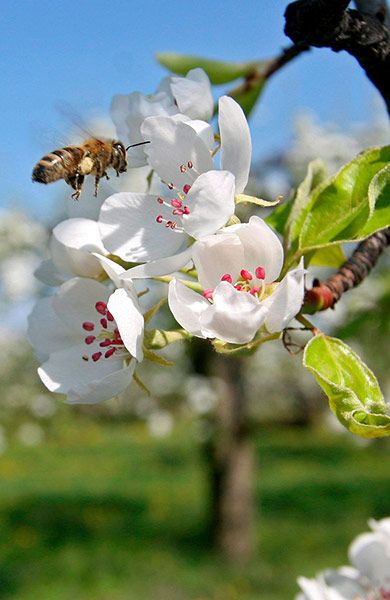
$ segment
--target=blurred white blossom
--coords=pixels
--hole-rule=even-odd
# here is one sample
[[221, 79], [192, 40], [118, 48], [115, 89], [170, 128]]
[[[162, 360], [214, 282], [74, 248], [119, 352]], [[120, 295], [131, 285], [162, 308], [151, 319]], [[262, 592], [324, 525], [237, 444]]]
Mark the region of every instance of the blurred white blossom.
[[168, 435], [171, 431], [173, 427], [173, 417], [169, 412], [161, 410], [156, 411], [151, 413], [147, 420], [147, 425], [150, 432], [152, 436], [157, 437], [164, 437]]
[[36, 446], [40, 444], [44, 439], [44, 430], [36, 423], [30, 422], [28, 423], [24, 423], [20, 425], [16, 433], [16, 437], [18, 441], [22, 444], [26, 446]]

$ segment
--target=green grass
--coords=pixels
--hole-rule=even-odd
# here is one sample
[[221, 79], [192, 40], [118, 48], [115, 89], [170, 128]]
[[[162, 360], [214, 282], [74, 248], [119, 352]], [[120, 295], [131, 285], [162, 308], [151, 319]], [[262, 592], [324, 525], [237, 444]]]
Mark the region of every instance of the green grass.
[[390, 513], [389, 461], [384, 445], [357, 446], [348, 436], [333, 436], [301, 430], [264, 431], [258, 435], [257, 499], [259, 507], [257, 529], [259, 548], [255, 560], [244, 568], [233, 568], [223, 563], [209, 548], [207, 532], [207, 488], [200, 450], [185, 428], [177, 431], [167, 440], [151, 440], [142, 426], [96, 424], [79, 417], [57, 439], [35, 448], [12, 447], [0, 460], [0, 599], [28, 600], [289, 600], [296, 592], [295, 578], [300, 574], [312, 575], [320, 568], [345, 564], [347, 547], [354, 536], [367, 528], [366, 521], [371, 516], [378, 518]]

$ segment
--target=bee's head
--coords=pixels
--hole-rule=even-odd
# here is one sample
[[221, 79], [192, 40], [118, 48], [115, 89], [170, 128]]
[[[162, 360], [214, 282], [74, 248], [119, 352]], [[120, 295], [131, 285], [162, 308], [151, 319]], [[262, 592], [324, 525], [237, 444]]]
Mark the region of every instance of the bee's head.
[[112, 142], [113, 150], [113, 167], [120, 173], [127, 171], [127, 152], [125, 147], [123, 143], [119, 141], [115, 140]]

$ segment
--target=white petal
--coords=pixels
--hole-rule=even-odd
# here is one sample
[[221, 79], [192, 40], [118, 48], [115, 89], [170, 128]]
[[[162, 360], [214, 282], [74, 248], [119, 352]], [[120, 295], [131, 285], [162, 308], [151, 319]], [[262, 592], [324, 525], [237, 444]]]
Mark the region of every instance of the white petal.
[[214, 134], [213, 127], [208, 123], [202, 120], [196, 119], [191, 119], [185, 115], [177, 112], [177, 114], [170, 117], [176, 122], [181, 122], [185, 123], [194, 129], [209, 150], [212, 151], [215, 146]]
[[349, 567], [343, 567], [336, 570], [332, 569], [325, 571], [322, 576], [324, 581], [329, 588], [330, 593], [329, 598], [336, 600], [355, 600], [358, 598], [366, 598], [367, 589], [361, 583], [362, 578], [358, 571]]
[[61, 320], [67, 325], [72, 328], [79, 328], [80, 332], [80, 337], [83, 337], [82, 323], [86, 321], [91, 322], [98, 322], [102, 316], [95, 309], [96, 302], [101, 301], [107, 303], [111, 291], [104, 285], [92, 279], [82, 278], [73, 278], [61, 286], [56, 294], [53, 298], [53, 309]]
[[126, 271], [121, 278], [123, 280], [145, 278], [164, 275], [171, 274], [186, 266], [191, 259], [193, 247], [189, 247], [184, 251], [172, 256], [133, 267]]
[[115, 320], [125, 346], [132, 356], [136, 358], [139, 362], [143, 360], [143, 352], [142, 348], [144, 328], [144, 320], [137, 300], [124, 289], [117, 289], [110, 297], [108, 303], [108, 308]]
[[81, 218], [72, 218], [61, 222], [54, 228], [50, 242], [50, 248], [53, 262], [57, 269], [60, 271], [72, 276], [98, 277], [103, 272], [99, 261], [90, 254], [94, 251], [105, 255], [106, 251], [101, 240], [97, 222], [89, 219]]
[[379, 532], [386, 536], [389, 540], [390, 543], [390, 517], [389, 517], [376, 521], [375, 519], [371, 519], [369, 520], [369, 524], [371, 528], [374, 532]]
[[226, 274], [230, 274], [234, 283], [239, 278], [240, 270], [245, 266], [244, 259], [244, 250], [241, 242], [238, 236], [234, 234], [222, 234], [206, 236], [196, 242], [192, 247], [192, 256], [195, 267], [198, 273], [198, 278], [203, 289], [214, 289], [221, 280], [221, 277]]
[[297, 581], [304, 594], [302, 597], [302, 595], [298, 596], [299, 599], [306, 600], [329, 600], [328, 596], [322, 585], [317, 581], [313, 579], [309, 579], [304, 577], [299, 577]]
[[235, 233], [240, 239], [244, 247], [245, 259], [245, 264], [243, 267], [253, 273], [258, 266], [264, 267], [265, 273], [265, 282], [268, 283], [275, 281], [279, 275], [283, 264], [283, 247], [278, 237], [272, 229], [260, 218], [256, 216], [252, 216], [248, 223], [234, 225], [226, 228], [222, 231]]
[[352, 543], [349, 549], [349, 556], [352, 563], [357, 569], [371, 581], [378, 586], [390, 577], [390, 548], [387, 540], [379, 533], [365, 533], [358, 536]]
[[224, 341], [232, 343], [246, 343], [252, 340], [264, 320], [266, 310], [260, 304], [258, 299], [247, 293], [236, 290], [233, 285], [226, 282], [221, 282], [215, 289], [213, 295], [213, 304], [209, 306], [208, 310], [203, 312], [200, 319], [203, 334], [208, 337], [215, 337]]
[[77, 403], [88, 404], [94, 404], [111, 398], [117, 395], [126, 389], [131, 383], [136, 364], [136, 360], [132, 360], [128, 366], [107, 375], [102, 379], [82, 384], [68, 391], [66, 403], [71, 404]]
[[209, 150], [212, 151], [215, 145], [213, 128], [209, 124], [202, 120], [192, 119], [186, 123], [195, 130], [197, 134]]
[[94, 252], [94, 255], [101, 265], [111, 280], [117, 288], [122, 287], [122, 281], [121, 274], [125, 273], [125, 269], [120, 265], [106, 256], [100, 255]]
[[[133, 192], [145, 193], [149, 191], [149, 184], [148, 179], [150, 176], [151, 171], [150, 166], [146, 165], [141, 167], [135, 168], [133, 167], [129, 168], [127, 172], [121, 173], [119, 177], [114, 176], [108, 181], [103, 179], [99, 182], [105, 191], [105, 199], [114, 193], [131, 190]], [[98, 218], [98, 213], [96, 219]]]
[[[138, 92], [134, 92], [128, 95], [117, 95], [113, 97], [111, 108], [111, 115], [116, 127], [119, 139], [130, 144], [138, 143], [147, 139], [142, 136], [140, 127], [145, 118], [151, 116], [175, 114], [178, 110], [174, 106], [171, 98], [162, 92], [150, 96], [146, 96]], [[147, 161], [143, 146], [128, 149], [128, 162], [131, 167], [139, 167], [145, 165]]]
[[160, 91], [161, 92], [165, 93], [167, 97], [170, 101], [173, 106], [174, 104], [174, 98], [172, 94], [171, 85], [171, 77], [172, 76], [168, 75], [161, 80], [157, 88], [156, 93], [157, 95]]
[[171, 90], [180, 111], [193, 119], [200, 119], [207, 121], [211, 119], [213, 112], [213, 100], [209, 78], [202, 68], [196, 68], [189, 71], [185, 77], [171, 76]]
[[262, 304], [268, 309], [268, 313], [265, 322], [266, 327], [271, 333], [281, 331], [299, 311], [302, 305], [304, 296], [304, 278], [305, 270], [303, 266], [303, 258], [298, 267], [288, 272], [276, 289]]
[[112, 253], [127, 261], [134, 262], [141, 262], [154, 260], [163, 256], [169, 256], [176, 253], [184, 243], [186, 236], [182, 232], [172, 230], [156, 222], [156, 217], [161, 213], [166, 214], [157, 201], [157, 196], [149, 194], [131, 193], [119, 193], [111, 196], [103, 203], [99, 218], [99, 226], [104, 246]]
[[[38, 373], [45, 386], [51, 391], [58, 393], [70, 394], [68, 401], [82, 403], [82, 402], [91, 403], [98, 402], [112, 397], [124, 389], [130, 383], [134, 365], [128, 371], [124, 382], [121, 372], [123, 368], [123, 360], [114, 356], [107, 359], [102, 358], [94, 363], [91, 358], [85, 362], [82, 357], [87, 346], [79, 344], [51, 354], [49, 360], [38, 369]], [[120, 389], [117, 388], [120, 382]]]
[[63, 273], [59, 272], [51, 259], [42, 261], [38, 267], [34, 272], [34, 276], [40, 281], [46, 285], [53, 287], [59, 286], [66, 281], [69, 277]]
[[58, 393], [66, 393], [71, 389], [90, 382], [95, 382], [99, 381], [109, 374], [119, 370], [122, 366], [123, 360], [114, 356], [107, 359], [103, 358], [95, 362], [90, 357], [88, 361], [83, 360], [83, 355], [90, 355], [90, 348], [84, 344], [79, 344], [51, 353], [49, 359], [38, 369], [38, 373], [45, 386], [51, 391]]
[[169, 283], [168, 299], [168, 303], [171, 311], [177, 322], [185, 329], [189, 332], [198, 337], [205, 337], [202, 333], [200, 325], [200, 317], [209, 307], [209, 302], [203, 297], [175, 279]]
[[28, 318], [28, 338], [37, 353], [47, 355], [53, 352], [63, 349], [80, 341], [80, 332], [78, 327], [71, 328], [61, 320], [52, 307], [53, 297], [49, 297], [38, 300]]
[[218, 119], [221, 139], [221, 169], [230, 171], [235, 175], [236, 183], [235, 193], [239, 194], [244, 191], [248, 181], [251, 159], [251, 138], [248, 124], [245, 116], [239, 104], [231, 98], [227, 96], [222, 96], [219, 100], [219, 115]]
[[[177, 121], [173, 118], [163, 117], [151, 117], [145, 120], [141, 128], [144, 139], [148, 139], [152, 142], [144, 147], [150, 164], [164, 182], [171, 183], [177, 188], [181, 190], [185, 184], [191, 185], [196, 175], [210, 170], [214, 168], [213, 162], [209, 150], [193, 128], [186, 123]], [[181, 167], [191, 161], [194, 167], [183, 173]]]
[[192, 236], [198, 238], [213, 233], [225, 225], [228, 220], [234, 212], [234, 176], [227, 171], [217, 171], [213, 170], [203, 174], [198, 177], [188, 193], [186, 201], [191, 211], [189, 215], [183, 215], [183, 226], [186, 232]]

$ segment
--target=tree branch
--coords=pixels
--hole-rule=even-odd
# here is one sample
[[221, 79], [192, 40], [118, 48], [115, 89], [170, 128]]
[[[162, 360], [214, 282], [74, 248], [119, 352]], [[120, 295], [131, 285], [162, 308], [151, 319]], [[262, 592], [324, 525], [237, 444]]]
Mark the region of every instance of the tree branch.
[[390, 41], [389, 32], [383, 21], [385, 17], [381, 12], [374, 15], [360, 12], [356, 10], [346, 10], [349, 0], [296, 0], [288, 5], [285, 12], [285, 33], [295, 44], [308, 45], [316, 47], [327, 47], [336, 52], [344, 50], [356, 58], [370, 80], [381, 94], [390, 113]]
[[235, 97], [244, 93], [248, 93], [260, 83], [267, 81], [271, 76], [288, 63], [303, 52], [311, 49], [308, 45], [300, 44], [295, 44], [282, 50], [280, 55], [268, 61], [263, 65], [259, 66], [254, 66], [253, 70], [246, 76], [243, 83], [228, 92], [230, 96]]
[[313, 281], [313, 285], [312, 289], [306, 291], [305, 300], [302, 312], [311, 313], [333, 308], [344, 292], [352, 289], [360, 284], [368, 275], [378, 260], [381, 254], [390, 244], [390, 227], [374, 234], [360, 243], [350, 258], [342, 266], [337, 273], [322, 282], [317, 279]]
[[366, 13], [383, 19], [383, 22], [390, 31], [390, 14], [386, 0], [354, 0], [355, 7], [362, 13]]

